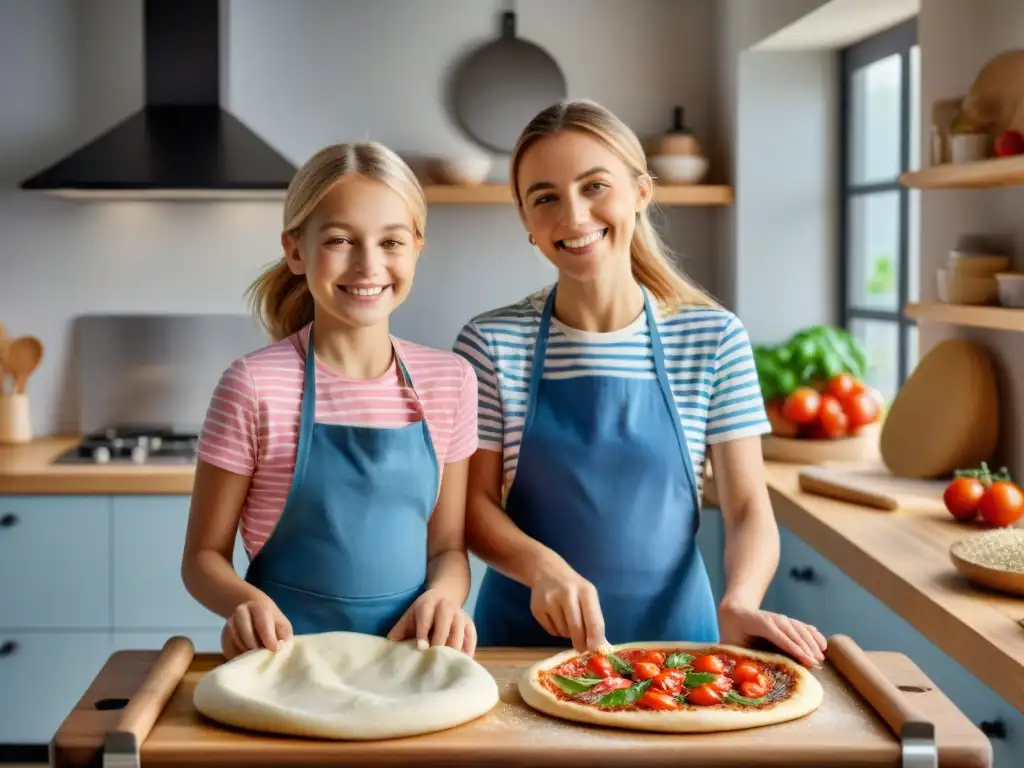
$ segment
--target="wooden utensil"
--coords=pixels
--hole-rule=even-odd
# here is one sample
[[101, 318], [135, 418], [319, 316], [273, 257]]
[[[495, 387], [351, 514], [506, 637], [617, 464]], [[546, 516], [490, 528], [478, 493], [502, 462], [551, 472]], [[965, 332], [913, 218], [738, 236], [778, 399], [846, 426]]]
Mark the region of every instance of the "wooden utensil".
[[942, 496], [946, 486], [946, 481], [930, 481], [895, 477], [880, 464], [872, 463], [854, 467], [836, 466], [810, 466], [802, 468], [798, 473], [798, 483], [803, 492], [886, 511], [895, 511], [901, 508], [942, 508]]
[[39, 365], [43, 357], [43, 346], [40, 340], [32, 336], [23, 336], [8, 342], [5, 353], [6, 366], [10, 369], [14, 377], [14, 394], [24, 394], [28, 379], [32, 373]]
[[103, 753], [103, 768], [142, 768], [140, 749], [172, 695], [188, 670], [194, 658], [194, 645], [188, 637], [177, 636], [169, 639], [164, 645], [159, 657], [138, 689], [130, 698], [115, 727], [105, 734]]

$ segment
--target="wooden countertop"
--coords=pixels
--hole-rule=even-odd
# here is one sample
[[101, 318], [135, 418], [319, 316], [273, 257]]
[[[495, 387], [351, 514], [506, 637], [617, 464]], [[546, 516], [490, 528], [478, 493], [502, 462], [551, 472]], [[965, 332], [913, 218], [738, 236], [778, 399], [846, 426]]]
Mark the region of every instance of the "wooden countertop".
[[0, 445], [0, 495], [9, 494], [73, 495], [78, 494], [191, 494], [195, 465], [102, 465], [84, 464], [60, 465], [51, 463], [57, 456], [75, 446], [81, 440], [80, 436], [44, 437], [24, 445]]
[[[766, 461], [766, 477], [776, 519], [832, 563], [1019, 710], [1024, 711], [1024, 599], [981, 590], [960, 577], [949, 560], [948, 550], [954, 542], [982, 529], [955, 522], [940, 504], [887, 512], [829, 499], [801, 492], [798, 482], [799, 465]], [[717, 507], [717, 495], [711, 477], [705, 484], [705, 504]]]

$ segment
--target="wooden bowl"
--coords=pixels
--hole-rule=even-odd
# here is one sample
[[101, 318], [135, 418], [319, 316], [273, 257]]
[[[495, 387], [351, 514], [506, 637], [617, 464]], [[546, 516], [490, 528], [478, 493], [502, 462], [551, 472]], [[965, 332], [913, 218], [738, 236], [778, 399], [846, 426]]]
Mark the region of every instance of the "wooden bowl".
[[762, 452], [765, 460], [800, 464], [821, 464], [829, 462], [862, 461], [876, 456], [878, 452], [880, 425], [876, 423], [865, 427], [857, 436], [837, 439], [784, 438], [773, 435], [762, 435]]
[[[955, 569], [972, 582], [998, 591], [1024, 597], [1024, 529], [1011, 527], [991, 530], [955, 542], [950, 548], [950, 557]], [[1001, 553], [1005, 553], [1016, 550], [1021, 570], [986, 565]]]

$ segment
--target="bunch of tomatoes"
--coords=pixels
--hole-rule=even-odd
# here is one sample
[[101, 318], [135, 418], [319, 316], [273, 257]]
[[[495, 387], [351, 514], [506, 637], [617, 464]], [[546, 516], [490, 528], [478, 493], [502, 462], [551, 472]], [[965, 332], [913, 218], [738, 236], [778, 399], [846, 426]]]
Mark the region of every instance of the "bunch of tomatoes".
[[980, 469], [958, 470], [954, 473], [954, 478], [945, 489], [943, 499], [947, 510], [958, 520], [970, 521], [978, 517], [986, 524], [993, 527], [1006, 527], [1015, 524], [1024, 514], [1024, 492], [1013, 481], [1005, 467], [994, 473], [990, 471], [986, 463], [982, 462]]
[[843, 372], [824, 382], [799, 387], [783, 398], [765, 403], [774, 436], [790, 438], [835, 439], [857, 435], [860, 429], [879, 420], [884, 402], [879, 392], [847, 372]]

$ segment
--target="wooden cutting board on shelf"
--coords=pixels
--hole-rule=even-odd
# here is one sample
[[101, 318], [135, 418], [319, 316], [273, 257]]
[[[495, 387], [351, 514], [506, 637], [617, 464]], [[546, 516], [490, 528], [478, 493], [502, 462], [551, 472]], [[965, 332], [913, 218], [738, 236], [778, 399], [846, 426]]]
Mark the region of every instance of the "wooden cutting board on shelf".
[[805, 492], [867, 507], [895, 512], [901, 508], [928, 509], [941, 509], [943, 505], [942, 497], [949, 480], [923, 480], [895, 477], [880, 463], [873, 463], [861, 466], [808, 466], [801, 469], [798, 474], [799, 487]]

